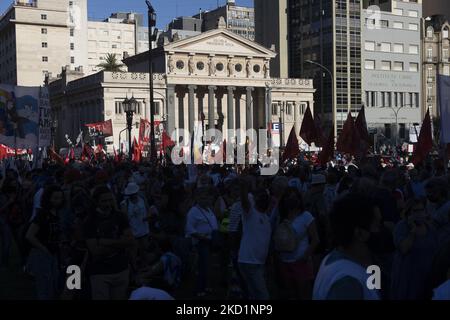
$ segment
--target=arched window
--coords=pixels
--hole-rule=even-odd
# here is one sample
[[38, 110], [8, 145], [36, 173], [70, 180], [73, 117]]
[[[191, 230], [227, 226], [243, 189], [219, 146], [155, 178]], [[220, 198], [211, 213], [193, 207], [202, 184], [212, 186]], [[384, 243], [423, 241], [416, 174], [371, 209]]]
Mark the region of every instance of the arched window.
[[433, 38], [434, 31], [432, 27], [430, 25], [427, 29], [427, 38]]
[[449, 31], [448, 27], [444, 27], [442, 33], [443, 40], [444, 39], [448, 39], [449, 37]]

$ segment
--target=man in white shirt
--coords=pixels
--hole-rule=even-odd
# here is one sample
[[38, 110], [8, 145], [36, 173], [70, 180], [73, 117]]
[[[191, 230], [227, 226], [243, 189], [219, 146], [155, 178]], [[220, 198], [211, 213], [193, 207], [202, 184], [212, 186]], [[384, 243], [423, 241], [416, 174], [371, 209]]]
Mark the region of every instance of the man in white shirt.
[[124, 192], [125, 200], [122, 201], [121, 206], [121, 210], [127, 214], [130, 227], [134, 237], [136, 239], [138, 246], [132, 251], [132, 264], [137, 268], [137, 261], [138, 251], [140, 251], [140, 256], [144, 259], [147, 246], [148, 248], [149, 226], [148, 222], [149, 216], [149, 211], [146, 206], [144, 199], [138, 195], [140, 189], [138, 185], [132, 182], [128, 184]]
[[187, 219], [186, 223], [185, 232], [187, 238], [192, 238], [192, 243], [195, 247], [198, 255], [198, 273], [196, 291], [197, 297], [202, 297], [206, 295], [207, 288], [208, 272], [211, 243], [213, 232], [218, 229], [218, 225], [216, 217], [211, 209], [213, 204], [212, 193], [210, 188], [206, 187], [207, 188], [200, 188], [195, 191], [196, 205], [191, 208], [187, 215]]

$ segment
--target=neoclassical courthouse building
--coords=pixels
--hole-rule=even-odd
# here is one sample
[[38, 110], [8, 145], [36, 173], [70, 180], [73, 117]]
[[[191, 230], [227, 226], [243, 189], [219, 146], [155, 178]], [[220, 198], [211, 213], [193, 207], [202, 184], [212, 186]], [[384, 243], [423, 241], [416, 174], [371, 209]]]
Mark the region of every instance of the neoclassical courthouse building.
[[[176, 129], [188, 129], [191, 133], [199, 115], [203, 111], [205, 129], [215, 127], [225, 133], [227, 129], [252, 129], [267, 128], [269, 123], [272, 124], [273, 141], [278, 145], [281, 136], [285, 142], [294, 125], [298, 136], [306, 107], [314, 108], [313, 95], [314, 91], [312, 79], [282, 79], [270, 77], [269, 61], [277, 56], [275, 52], [235, 34], [228, 30], [219, 21], [218, 28], [193, 37], [165, 44], [153, 50], [154, 72], [153, 76], [154, 82], [155, 120], [161, 123], [170, 134]], [[148, 51], [123, 59], [128, 71], [119, 73], [101, 72], [85, 77], [81, 68], [74, 71], [66, 67], [57, 78], [47, 78], [54, 118], [56, 122], [56, 143], [58, 147], [67, 147], [66, 133], [73, 141], [85, 124], [112, 119], [114, 136], [107, 140], [108, 152], [112, 152], [114, 144], [117, 150], [121, 144], [127, 142], [126, 119], [122, 103], [127, 98], [134, 97], [138, 102], [137, 112], [134, 116], [132, 135], [138, 137], [140, 118], [150, 119], [148, 59]], [[283, 135], [279, 134], [279, 127], [283, 128]]]

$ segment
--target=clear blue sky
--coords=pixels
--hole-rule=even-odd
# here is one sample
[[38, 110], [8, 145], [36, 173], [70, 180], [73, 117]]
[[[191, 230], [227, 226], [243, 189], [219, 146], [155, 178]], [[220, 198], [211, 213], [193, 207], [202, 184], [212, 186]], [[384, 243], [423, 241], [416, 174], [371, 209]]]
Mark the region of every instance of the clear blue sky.
[[[187, 16], [195, 14], [199, 11], [200, 8], [209, 10], [217, 7], [217, 2], [220, 5], [226, 4], [226, 0], [150, 0], [157, 12], [158, 18], [158, 26], [160, 29], [164, 27], [174, 18], [178, 16]], [[90, 18], [101, 19], [109, 17], [109, 13], [123, 11], [133, 11], [143, 13], [147, 12], [145, 0], [88, 0], [88, 13]], [[12, 0], [0, 0], [0, 12], [3, 13], [12, 2]], [[236, 5], [253, 6], [253, 0], [236, 0]]]

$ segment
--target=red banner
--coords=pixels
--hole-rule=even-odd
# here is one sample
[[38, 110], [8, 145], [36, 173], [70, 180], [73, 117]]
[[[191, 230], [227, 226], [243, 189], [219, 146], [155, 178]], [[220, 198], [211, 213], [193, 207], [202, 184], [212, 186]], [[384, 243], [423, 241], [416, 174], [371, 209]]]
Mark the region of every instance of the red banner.
[[[1, 144], [0, 145], [0, 160], [5, 158], [12, 157], [16, 155], [16, 150], [5, 145]], [[27, 149], [17, 149], [17, 155], [25, 155], [29, 152], [28, 151]]]
[[140, 121], [139, 134], [139, 144], [141, 147], [148, 146], [150, 142], [151, 125], [150, 121], [149, 121], [145, 119], [141, 119]]
[[94, 135], [106, 137], [113, 136], [112, 120], [108, 120], [108, 121], [90, 124], [86, 124], [85, 126], [89, 128], [90, 134], [92, 136], [96, 136]]

